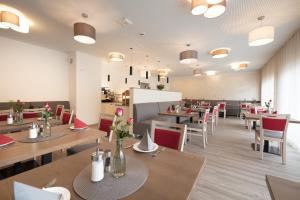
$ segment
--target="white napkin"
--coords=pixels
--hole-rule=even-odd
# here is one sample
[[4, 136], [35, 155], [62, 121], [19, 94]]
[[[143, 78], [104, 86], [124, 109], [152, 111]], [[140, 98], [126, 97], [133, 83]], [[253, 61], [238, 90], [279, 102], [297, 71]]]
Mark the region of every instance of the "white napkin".
[[144, 134], [142, 139], [138, 147], [140, 147], [138, 148], [144, 151], [148, 151], [153, 150], [154, 146], [154, 144], [150, 137], [148, 130], [146, 130], [148, 131]]
[[14, 199], [17, 200], [60, 200], [60, 196], [62, 195], [56, 193], [50, 192], [28, 185], [18, 182], [14, 182], [13, 186], [14, 192]]

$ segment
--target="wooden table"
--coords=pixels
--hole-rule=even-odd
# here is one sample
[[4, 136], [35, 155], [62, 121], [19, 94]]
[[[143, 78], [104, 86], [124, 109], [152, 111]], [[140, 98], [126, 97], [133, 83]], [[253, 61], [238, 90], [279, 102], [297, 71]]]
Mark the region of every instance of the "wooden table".
[[8, 146], [9, 147], [0, 148], [0, 167], [4, 167], [24, 160], [30, 159], [46, 154], [56, 151], [69, 148], [76, 145], [92, 141], [96, 141], [96, 139], [102, 136], [106, 135], [106, 133], [102, 131], [95, 129], [89, 128], [81, 132], [79, 131], [71, 131], [68, 127], [68, 125], [62, 125], [60, 126], [52, 127], [52, 132], [59, 132], [64, 133], [64, 136], [51, 140], [42, 142], [32, 143], [26, 143], [18, 142], [18, 140], [28, 137], [28, 131], [24, 131], [16, 133], [6, 134], [9, 136], [17, 140], [15, 143]]
[[[261, 115], [262, 116], [266, 116], [271, 115], [266, 113], [264, 114], [259, 114], [245, 113], [245, 119], [247, 120], [251, 120], [256, 121], [260, 120]], [[291, 119], [290, 118], [289, 123], [298, 123], [296, 124], [300, 123], [300, 120], [295, 119]]]
[[194, 117], [198, 115], [199, 114], [194, 112], [190, 113], [182, 112], [175, 113], [177, 112], [161, 112], [159, 113], [160, 115], [171, 116], [176, 117], [176, 123], [179, 124], [180, 122], [180, 117], [186, 117], [190, 119], [190, 122], [192, 122], [193, 118]]
[[[0, 124], [0, 134], [3, 134], [13, 132], [21, 131], [25, 130], [29, 130], [29, 128], [32, 123], [33, 122], [37, 124], [42, 124], [45, 122], [41, 120], [38, 120], [38, 118], [27, 118], [29, 119], [24, 119], [23, 122], [18, 124], [18, 123], [10, 125], [8, 125], [6, 121], [1, 121]], [[48, 121], [51, 122], [49, 123], [53, 126], [61, 125], [61, 121], [60, 120], [52, 119]]]
[[[157, 200], [161, 199], [168, 200], [179, 200], [188, 199], [192, 190], [196, 183], [205, 165], [206, 161], [205, 157], [195, 154], [181, 152], [174, 150], [168, 148], [155, 157], [150, 154], [134, 152], [132, 148], [124, 150], [126, 156], [130, 156], [143, 161], [149, 170], [149, 176], [146, 182], [139, 190], [124, 199], [136, 200]], [[85, 151], [69, 157], [58, 160], [49, 164], [4, 180], [0, 181], [0, 200], [12, 199], [12, 187], [13, 181], [17, 181], [35, 186], [41, 188], [55, 177], [57, 180], [55, 186], [60, 186], [68, 188], [71, 193], [71, 200], [81, 199], [74, 191], [72, 185], [74, 179], [84, 167], [91, 163], [90, 154], [96, 150], [94, 149], [89, 149]], [[104, 141], [100, 144], [100, 148], [105, 149], [113, 149], [115, 142], [111, 143]], [[130, 140], [131, 144], [132, 143], [137, 141]]]
[[266, 176], [266, 180], [267, 184], [272, 200], [299, 200], [300, 198], [300, 183], [273, 176], [267, 175]]

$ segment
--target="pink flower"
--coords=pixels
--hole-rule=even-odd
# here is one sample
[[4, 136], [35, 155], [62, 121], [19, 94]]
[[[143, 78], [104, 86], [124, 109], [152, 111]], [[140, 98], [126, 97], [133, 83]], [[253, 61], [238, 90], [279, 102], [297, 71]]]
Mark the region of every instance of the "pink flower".
[[46, 102], [45, 108], [49, 108], [49, 104], [47, 103]]
[[117, 108], [116, 111], [116, 115], [120, 117], [123, 116], [124, 110], [121, 108]]
[[133, 118], [128, 118], [127, 123], [128, 125], [132, 125], [133, 123]]
[[48, 107], [48, 112], [50, 112], [52, 110], [51, 107]]

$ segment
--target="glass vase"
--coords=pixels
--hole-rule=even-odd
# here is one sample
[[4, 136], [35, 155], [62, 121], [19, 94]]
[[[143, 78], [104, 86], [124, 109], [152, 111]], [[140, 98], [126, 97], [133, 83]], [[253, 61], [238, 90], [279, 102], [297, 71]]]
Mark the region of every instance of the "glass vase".
[[126, 171], [126, 162], [125, 155], [123, 151], [122, 146], [123, 140], [118, 138], [116, 141], [116, 148], [115, 153], [113, 158], [113, 162], [112, 175], [116, 178], [118, 178], [124, 176]]
[[47, 137], [51, 136], [51, 125], [48, 120], [45, 120], [43, 126], [43, 131], [42, 129], [41, 136], [43, 137]]
[[16, 123], [20, 123], [23, 122], [23, 112], [16, 112], [15, 115], [15, 121]]

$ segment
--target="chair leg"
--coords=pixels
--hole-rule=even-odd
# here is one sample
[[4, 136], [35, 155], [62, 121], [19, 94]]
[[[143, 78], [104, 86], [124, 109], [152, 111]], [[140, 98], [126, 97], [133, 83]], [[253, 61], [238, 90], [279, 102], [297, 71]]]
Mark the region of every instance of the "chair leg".
[[264, 146], [264, 141], [261, 137], [260, 142], [260, 148], [261, 160], [263, 160], [263, 156], [264, 150], [263, 152]]
[[284, 143], [282, 143], [282, 164], [285, 165], [286, 163], [286, 144]]
[[206, 144], [208, 144], [208, 140], [207, 131], [205, 131], [205, 140]]
[[256, 137], [255, 135], [255, 140], [254, 147], [255, 153], [257, 150], [257, 144], [258, 142]]
[[205, 150], [206, 147], [206, 143], [205, 134], [203, 132], [202, 136], [203, 142], [203, 146]]

